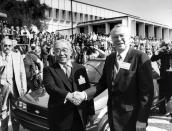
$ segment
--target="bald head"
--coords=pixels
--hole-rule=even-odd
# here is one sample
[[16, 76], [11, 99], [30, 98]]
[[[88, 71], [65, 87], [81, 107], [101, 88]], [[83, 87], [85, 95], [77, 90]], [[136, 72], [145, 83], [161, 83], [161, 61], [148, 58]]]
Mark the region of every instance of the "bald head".
[[2, 50], [5, 54], [9, 54], [11, 51], [13, 47], [13, 43], [11, 39], [7, 38], [4, 38], [3, 40], [2, 38], [1, 45]]

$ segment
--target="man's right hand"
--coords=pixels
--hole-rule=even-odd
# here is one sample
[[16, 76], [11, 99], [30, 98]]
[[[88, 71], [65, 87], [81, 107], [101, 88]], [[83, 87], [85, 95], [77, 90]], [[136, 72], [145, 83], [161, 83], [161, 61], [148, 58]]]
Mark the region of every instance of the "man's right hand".
[[65, 104], [68, 100], [69, 101], [75, 105], [80, 105], [82, 101], [81, 100], [74, 97], [74, 93], [71, 93], [69, 92], [66, 97], [64, 102]]

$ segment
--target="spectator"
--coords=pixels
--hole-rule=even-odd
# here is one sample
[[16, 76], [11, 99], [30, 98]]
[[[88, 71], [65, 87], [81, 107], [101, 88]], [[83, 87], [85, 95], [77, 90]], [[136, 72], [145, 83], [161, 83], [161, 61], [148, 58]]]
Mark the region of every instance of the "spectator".
[[167, 101], [168, 101], [171, 95], [172, 94], [170, 90], [171, 88], [171, 80], [168, 78], [170, 78], [168, 70], [170, 67], [170, 60], [172, 56], [172, 54], [170, 51], [169, 53], [168, 45], [164, 43], [162, 43], [161, 48], [156, 52], [155, 53], [151, 58], [152, 61], [155, 61], [160, 60], [161, 61], [160, 66], [160, 77], [161, 75], [160, 84], [159, 90], [160, 94], [159, 95], [160, 99], [166, 98], [165, 99], [165, 101], [164, 101], [160, 104], [160, 112], [161, 114], [165, 114], [166, 112], [166, 107], [165, 109], [166, 102], [164, 102]]
[[4, 66], [5, 68], [2, 74], [1, 73], [0, 86], [1, 92], [3, 97], [3, 101], [1, 109], [1, 131], [7, 131], [8, 129], [9, 114], [11, 114], [11, 118], [12, 126], [14, 131], [19, 131], [19, 125], [20, 125], [18, 121], [15, 117], [14, 114], [10, 113], [10, 109], [12, 105], [12, 103], [15, 103], [18, 99], [19, 97], [23, 96], [26, 92], [27, 85], [26, 78], [25, 70], [22, 55], [21, 57], [20, 53], [16, 53], [12, 51], [12, 42], [10, 39], [6, 38], [4, 38], [1, 43], [2, 45], [2, 50], [0, 53], [0, 66]]
[[40, 56], [41, 50], [39, 46], [33, 45], [32, 44], [31, 51], [27, 53], [24, 59], [25, 66], [27, 79], [28, 83], [28, 90], [35, 90], [42, 87], [43, 71], [43, 64], [40, 58]]

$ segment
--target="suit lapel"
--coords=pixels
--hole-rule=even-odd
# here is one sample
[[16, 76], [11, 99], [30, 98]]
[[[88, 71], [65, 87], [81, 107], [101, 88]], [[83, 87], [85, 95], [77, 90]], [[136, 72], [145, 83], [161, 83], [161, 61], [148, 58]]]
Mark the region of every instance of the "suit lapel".
[[69, 81], [62, 69], [61, 69], [59, 64], [57, 63], [55, 63], [55, 68], [54, 69], [58, 76], [66, 86], [70, 91], [72, 91], [70, 82]]
[[[116, 75], [116, 77], [114, 83], [117, 83], [122, 75], [125, 71], [125, 70], [120, 68]], [[132, 49], [130, 47], [129, 49], [124, 60], [124, 62], [128, 62], [131, 55], [130, 56]]]
[[77, 68], [76, 64], [74, 63], [72, 63], [72, 67], [71, 74], [73, 87], [74, 91], [78, 90], [77, 89], [77, 85], [76, 87], [75, 81], [74, 74]]

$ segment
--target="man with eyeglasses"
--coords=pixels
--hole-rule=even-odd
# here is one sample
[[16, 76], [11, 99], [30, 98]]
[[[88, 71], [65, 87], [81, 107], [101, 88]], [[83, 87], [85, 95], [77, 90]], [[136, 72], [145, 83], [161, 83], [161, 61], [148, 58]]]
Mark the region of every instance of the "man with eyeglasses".
[[60, 40], [55, 41], [54, 47], [54, 51], [56, 62], [56, 63], [51, 66], [47, 67], [44, 68], [43, 73], [43, 82], [45, 87], [47, 91], [50, 96], [48, 104], [48, 118], [50, 127], [50, 131], [85, 131], [85, 126], [87, 122], [88, 116], [94, 114], [94, 109], [93, 100], [89, 101], [87, 101], [87, 100], [80, 105], [79, 105], [81, 101], [75, 99], [75, 94], [72, 92], [78, 91], [82, 91], [90, 87], [88, 80], [88, 78], [85, 67], [82, 65], [73, 62], [71, 58], [72, 54], [72, 48], [70, 42], [66, 40], [62, 39]]
[[0, 113], [1, 127], [1, 131], [8, 131], [8, 127], [9, 115], [10, 114], [11, 114], [11, 118], [12, 126], [14, 131], [19, 131], [19, 123], [15, 118], [12, 113], [10, 113], [11, 106], [17, 99], [25, 93], [27, 89], [25, 69], [24, 66], [23, 59], [20, 53], [16, 53], [12, 51], [13, 47], [13, 45], [12, 40], [8, 38], [4, 38], [1, 42], [1, 46], [2, 50], [0, 53], [0, 68], [2, 69], [0, 73], [0, 92], [1, 98]]
[[[96, 87], [92, 87], [86, 90], [85, 89], [86, 95], [88, 100], [95, 96], [99, 94], [106, 89], [108, 89], [108, 103], [107, 101], [109, 127], [111, 131], [146, 131], [147, 124], [150, 110], [152, 104], [153, 96], [153, 86], [152, 71], [151, 62], [148, 56], [144, 53], [138, 50], [130, 48], [130, 31], [128, 27], [122, 24], [118, 24], [114, 26], [111, 32], [112, 45], [114, 50], [106, 59], [104, 66], [102, 75]], [[82, 99], [84, 98], [82, 94], [75, 92], [75, 94], [78, 94], [78, 98]]]

